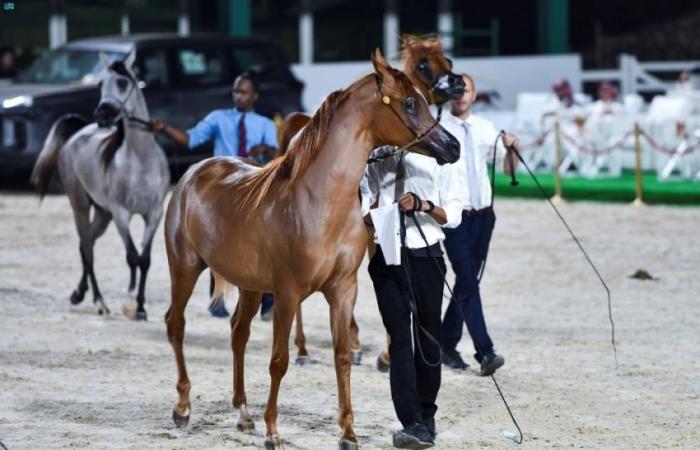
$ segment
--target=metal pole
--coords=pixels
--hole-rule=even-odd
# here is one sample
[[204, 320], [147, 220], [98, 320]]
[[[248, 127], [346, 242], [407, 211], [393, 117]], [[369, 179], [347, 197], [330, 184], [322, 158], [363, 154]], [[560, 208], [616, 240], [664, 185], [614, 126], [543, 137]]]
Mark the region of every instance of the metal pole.
[[51, 49], [55, 48], [66, 43], [67, 41], [67, 25], [65, 13], [64, 0], [50, 0], [49, 3], [50, 16], [49, 21], [49, 45]]
[[300, 63], [304, 65], [308, 65], [312, 64], [314, 59], [313, 52], [313, 16], [310, 0], [301, 0], [301, 13], [299, 19], [299, 35]]
[[130, 33], [130, 21], [128, 13], [127, 4], [127, 0], [122, 0], [121, 19], [121, 34], [124, 36], [128, 36]]
[[451, 0], [440, 0], [438, 6], [437, 29], [442, 40], [444, 52], [448, 55], [452, 55], [454, 51], [454, 21], [451, 8]]
[[560, 128], [560, 124], [558, 120], [554, 125], [555, 135], [555, 172], [554, 170], [555, 178], [555, 196], [551, 199], [556, 202], [563, 202], [563, 197], [562, 182], [560, 173], [561, 159], [561, 145]]
[[385, 8], [383, 20], [383, 49], [384, 55], [387, 59], [396, 57], [399, 52], [399, 44], [400, 32], [397, 0], [384, 0]]
[[636, 187], [636, 197], [632, 205], [639, 206], [644, 205], [643, 196], [643, 181], [642, 177], [641, 156], [641, 144], [640, 140], [641, 130], [638, 122], [635, 122], [634, 128], [635, 144], [635, 165]]
[[182, 36], [188, 36], [190, 33], [190, 28], [189, 5], [189, 0], [179, 0], [179, 5], [178, 28], [178, 34]]

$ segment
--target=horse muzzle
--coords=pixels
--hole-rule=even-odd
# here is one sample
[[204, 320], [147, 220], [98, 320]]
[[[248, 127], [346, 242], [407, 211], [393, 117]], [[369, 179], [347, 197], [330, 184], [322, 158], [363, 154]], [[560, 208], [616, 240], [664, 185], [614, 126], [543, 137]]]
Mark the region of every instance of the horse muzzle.
[[455, 100], [459, 99], [464, 95], [465, 85], [464, 79], [461, 76], [451, 73], [441, 76], [433, 86], [433, 92], [438, 103], [443, 103], [449, 100]]
[[94, 118], [99, 127], [103, 127], [104, 128], [113, 126], [121, 114], [121, 110], [116, 106], [109, 103], [104, 102], [99, 104], [94, 113]]
[[459, 158], [460, 154], [460, 142], [446, 130], [442, 126], [438, 125], [429, 132], [424, 138], [419, 145], [427, 152], [427, 155], [433, 157], [439, 165], [456, 162]]

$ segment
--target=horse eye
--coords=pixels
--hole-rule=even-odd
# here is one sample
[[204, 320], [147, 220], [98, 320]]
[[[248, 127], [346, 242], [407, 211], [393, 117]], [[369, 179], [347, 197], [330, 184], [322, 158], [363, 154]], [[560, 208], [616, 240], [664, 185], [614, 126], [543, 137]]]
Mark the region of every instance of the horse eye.
[[415, 108], [415, 98], [411, 96], [410, 96], [406, 98], [405, 97], [404, 104], [405, 108], [410, 112], [412, 112]]
[[423, 59], [419, 62], [418, 69], [422, 72], [426, 73], [430, 72], [430, 67], [428, 62], [424, 59]]
[[116, 81], [117, 87], [118, 87], [120, 91], [125, 91], [128, 86], [128, 82], [126, 79], [120, 78]]

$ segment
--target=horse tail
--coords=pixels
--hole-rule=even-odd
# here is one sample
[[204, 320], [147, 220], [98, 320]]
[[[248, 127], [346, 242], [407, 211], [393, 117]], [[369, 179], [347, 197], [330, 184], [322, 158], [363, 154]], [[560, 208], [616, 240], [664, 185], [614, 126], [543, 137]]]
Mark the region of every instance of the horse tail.
[[275, 157], [283, 156], [286, 152], [292, 139], [311, 119], [307, 114], [299, 112], [292, 112], [284, 120], [283, 124], [278, 137], [278, 148]]
[[30, 179], [42, 199], [48, 190], [51, 177], [57, 165], [58, 157], [60, 151], [68, 140], [79, 130], [89, 123], [82, 116], [75, 114], [66, 114], [57, 119], [50, 130], [35, 164]]

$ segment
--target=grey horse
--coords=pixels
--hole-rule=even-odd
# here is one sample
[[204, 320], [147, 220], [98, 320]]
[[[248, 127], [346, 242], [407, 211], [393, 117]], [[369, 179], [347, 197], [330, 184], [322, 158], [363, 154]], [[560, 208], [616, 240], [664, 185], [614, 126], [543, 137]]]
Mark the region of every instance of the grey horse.
[[[81, 303], [88, 288], [88, 278], [93, 290], [93, 299], [100, 314], [110, 314], [99, 290], [93, 267], [93, 249], [96, 239], [102, 235], [113, 218], [126, 249], [126, 258], [130, 271], [129, 294], [131, 301], [123, 307], [124, 316], [138, 320], [147, 320], [147, 314], [144, 308], [146, 279], [150, 263], [150, 254], [153, 237], [162, 216], [164, 200], [169, 186], [170, 178], [166, 157], [146, 125], [149, 118], [147, 107], [138, 83], [131, 69], [135, 56], [133, 51], [123, 60], [112, 61], [101, 53], [100, 60], [104, 68], [101, 74], [101, 100], [95, 111], [96, 123], [88, 123], [77, 115], [64, 115], [54, 123], [33, 170], [32, 180], [42, 198], [47, 191], [51, 175], [56, 167], [72, 208], [80, 242], [79, 247], [83, 270], [80, 280], [70, 299], [73, 304]], [[145, 223], [141, 254], [136, 248], [129, 229], [130, 220], [136, 214], [141, 215]], [[141, 271], [134, 305], [137, 270]]]

